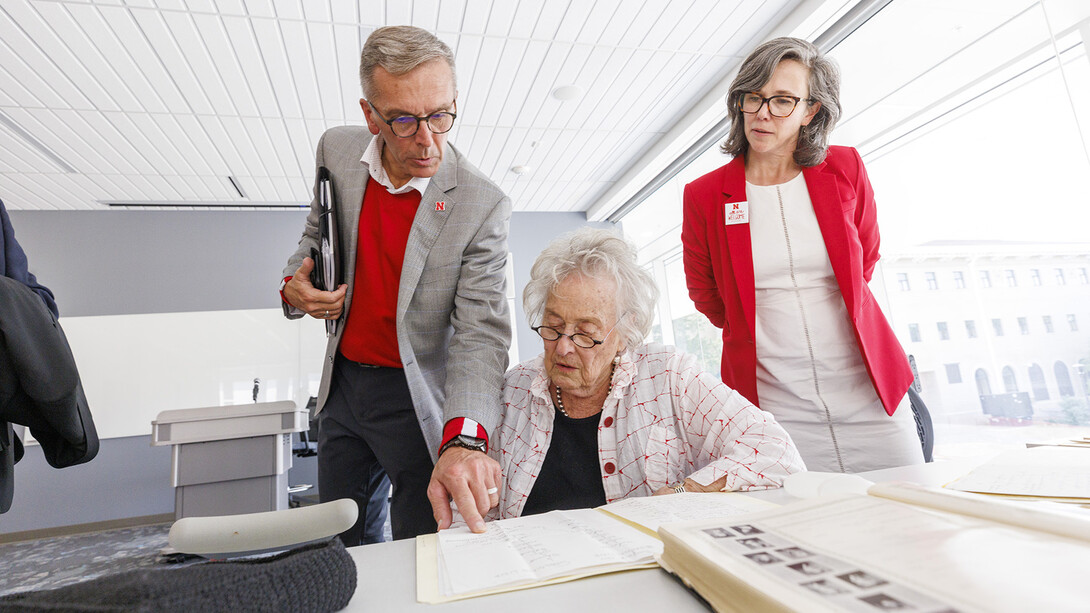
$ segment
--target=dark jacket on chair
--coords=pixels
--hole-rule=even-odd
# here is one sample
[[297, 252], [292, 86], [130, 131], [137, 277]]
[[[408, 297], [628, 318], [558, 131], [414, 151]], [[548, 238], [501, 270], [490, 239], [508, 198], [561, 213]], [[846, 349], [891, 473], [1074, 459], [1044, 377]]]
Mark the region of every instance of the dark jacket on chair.
[[28, 426], [51, 466], [61, 468], [89, 461], [97, 454], [99, 443], [71, 350], [56, 317], [34, 288], [12, 278], [0, 275], [0, 514], [10, 509], [13, 491], [13, 465], [22, 455], [22, 443], [13, 433], [12, 423]]
[[2, 201], [0, 201], [0, 276], [11, 278], [27, 286], [37, 294], [55, 316], [59, 317], [59, 312], [52, 293], [49, 289], [39, 283], [34, 274], [29, 271], [27, 258], [24, 251], [16, 240], [14, 231], [7, 212]]

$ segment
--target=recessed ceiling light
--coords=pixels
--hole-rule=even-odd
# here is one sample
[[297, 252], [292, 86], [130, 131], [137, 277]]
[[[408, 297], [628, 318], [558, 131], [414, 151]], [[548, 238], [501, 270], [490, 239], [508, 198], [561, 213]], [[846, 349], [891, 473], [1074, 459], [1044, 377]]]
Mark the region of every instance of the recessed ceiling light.
[[552, 93], [553, 97], [559, 100], [564, 101], [572, 100], [580, 98], [583, 94], [583, 89], [577, 85], [565, 85], [555, 88]]
[[517, 175], [522, 175], [527, 173], [531, 171], [531, 167], [524, 165], [515, 165], [510, 168], [510, 171]]

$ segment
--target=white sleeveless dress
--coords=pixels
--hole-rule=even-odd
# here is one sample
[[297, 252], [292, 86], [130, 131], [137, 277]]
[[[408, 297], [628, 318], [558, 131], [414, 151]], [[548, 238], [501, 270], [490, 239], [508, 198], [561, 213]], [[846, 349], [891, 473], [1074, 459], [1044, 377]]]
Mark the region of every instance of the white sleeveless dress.
[[787, 182], [776, 186], [759, 186], [747, 183], [756, 296], [757, 391], [761, 409], [771, 412], [794, 440], [809, 471], [856, 472], [924, 462], [907, 394], [892, 417], [886, 414], [868, 374], [817, 221], [802, 173]]

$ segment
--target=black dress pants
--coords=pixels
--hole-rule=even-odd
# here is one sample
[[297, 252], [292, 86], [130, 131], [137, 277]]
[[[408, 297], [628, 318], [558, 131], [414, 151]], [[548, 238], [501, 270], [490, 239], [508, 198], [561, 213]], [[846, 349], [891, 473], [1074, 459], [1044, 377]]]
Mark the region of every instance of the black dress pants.
[[347, 547], [374, 541], [374, 523], [379, 520], [375, 506], [393, 484], [390, 512], [393, 539], [402, 539], [435, 532], [437, 528], [426, 492], [434, 466], [419, 425], [403, 369], [365, 366], [338, 355], [334, 365], [329, 396], [319, 415], [318, 467], [319, 495], [322, 502], [345, 498], [354, 499], [359, 507], [359, 518], [354, 526], [339, 536]]

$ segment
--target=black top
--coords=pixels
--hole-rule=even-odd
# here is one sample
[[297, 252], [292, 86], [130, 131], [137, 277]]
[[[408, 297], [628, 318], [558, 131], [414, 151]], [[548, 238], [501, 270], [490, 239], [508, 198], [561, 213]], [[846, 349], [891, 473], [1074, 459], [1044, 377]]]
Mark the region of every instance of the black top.
[[529, 515], [562, 509], [592, 508], [605, 504], [606, 500], [599, 462], [597, 432], [601, 413], [580, 419], [569, 418], [556, 410], [554, 419], [551, 442], [539, 474], [525, 504], [522, 514]]

